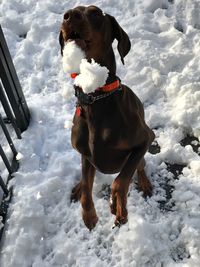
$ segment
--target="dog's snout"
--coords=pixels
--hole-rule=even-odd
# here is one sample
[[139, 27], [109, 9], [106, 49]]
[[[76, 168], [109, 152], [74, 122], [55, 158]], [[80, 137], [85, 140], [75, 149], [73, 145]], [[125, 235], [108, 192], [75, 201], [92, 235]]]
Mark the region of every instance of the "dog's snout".
[[78, 21], [82, 21], [83, 19], [83, 14], [78, 10], [71, 10], [67, 12], [64, 14], [64, 20], [65, 22], [76, 21], [76, 22]]

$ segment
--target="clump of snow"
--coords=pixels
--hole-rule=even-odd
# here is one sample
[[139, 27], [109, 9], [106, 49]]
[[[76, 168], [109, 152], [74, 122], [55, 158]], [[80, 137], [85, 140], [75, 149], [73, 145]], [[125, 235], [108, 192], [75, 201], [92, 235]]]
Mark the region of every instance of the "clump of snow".
[[80, 64], [82, 59], [85, 58], [85, 54], [83, 50], [78, 46], [76, 45], [75, 41], [69, 41], [71, 42], [67, 42], [64, 46], [63, 53], [63, 59], [62, 57], [63, 63], [63, 68], [64, 72], [69, 73], [79, 73], [80, 71]]
[[189, 166], [190, 166], [192, 173], [194, 176], [194, 177], [198, 179], [199, 178], [200, 168], [200, 163], [198, 159], [196, 160], [191, 161]]
[[77, 86], [81, 87], [85, 93], [89, 93], [100, 87], [102, 87], [106, 82], [108, 75], [109, 70], [105, 67], [100, 66], [99, 64], [94, 61], [94, 59], [91, 60], [91, 63], [89, 62], [85, 59], [84, 58], [81, 62], [80, 67], [80, 73], [75, 79], [74, 84]]
[[144, 9], [146, 11], [152, 12], [152, 13], [156, 11], [157, 9], [161, 8], [166, 9], [168, 7], [169, 3], [169, 1], [167, 0], [150, 0], [148, 1], [141, 1], [143, 2], [142, 5], [142, 9]]
[[23, 155], [19, 152], [16, 156], [17, 161], [18, 160], [21, 160], [23, 157]]
[[101, 66], [92, 59], [90, 64], [85, 58], [85, 52], [74, 42], [76, 41], [70, 41], [65, 44], [63, 51], [63, 59], [62, 57], [63, 64], [63, 68], [64, 72], [69, 73], [78, 73], [78, 74], [74, 81], [74, 84], [82, 88], [83, 92], [88, 93], [92, 92], [96, 89], [104, 85], [106, 82], [108, 76], [108, 72], [109, 72], [107, 68]]

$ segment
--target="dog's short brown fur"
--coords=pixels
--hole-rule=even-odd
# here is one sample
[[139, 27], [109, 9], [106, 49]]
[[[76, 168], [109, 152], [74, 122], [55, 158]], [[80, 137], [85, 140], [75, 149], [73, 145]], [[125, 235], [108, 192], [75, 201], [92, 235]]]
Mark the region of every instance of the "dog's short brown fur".
[[[111, 200], [110, 208], [112, 213], [116, 216], [115, 225], [123, 224], [127, 222], [127, 211], [126, 206], [128, 189], [133, 174], [137, 169], [138, 177], [138, 183], [139, 189], [143, 191], [144, 196], [150, 196], [152, 191], [152, 187], [150, 182], [146, 176], [144, 169], [145, 165], [144, 156], [155, 137], [153, 131], [145, 124], [143, 105], [135, 94], [126, 85], [122, 85], [123, 90], [115, 93], [90, 105], [83, 105], [82, 108], [81, 116], [74, 115], [72, 131], [72, 146], [81, 153], [82, 159], [82, 180], [73, 188], [71, 198], [76, 201], [80, 199], [82, 206], [82, 214], [85, 224], [90, 230], [95, 227], [98, 220], [95, 209], [92, 197], [92, 190], [95, 172], [96, 169], [104, 173], [110, 174], [119, 172], [112, 185]], [[117, 48], [123, 64], [124, 58], [130, 50], [131, 44], [128, 36], [112, 16], [105, 14], [98, 8], [94, 6], [85, 7], [80, 6], [65, 12], [59, 38], [62, 53], [64, 43], [74, 38], [77, 43], [85, 52], [88, 60], [92, 58], [102, 66], [106, 66], [109, 70], [109, 76], [108, 81], [114, 79], [116, 72], [116, 65], [115, 58], [112, 46], [112, 42], [117, 38], [118, 44]]]

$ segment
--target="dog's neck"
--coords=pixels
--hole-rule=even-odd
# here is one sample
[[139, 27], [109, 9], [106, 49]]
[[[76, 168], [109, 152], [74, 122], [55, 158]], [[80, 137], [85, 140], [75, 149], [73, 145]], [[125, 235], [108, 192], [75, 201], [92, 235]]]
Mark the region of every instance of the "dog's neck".
[[104, 57], [101, 58], [101, 60], [99, 60], [99, 63], [97, 59], [97, 62], [102, 66], [105, 66], [109, 71], [109, 76], [115, 76], [116, 74], [116, 62], [114, 52], [112, 46], [111, 46], [109, 50], [108, 50], [104, 53]]

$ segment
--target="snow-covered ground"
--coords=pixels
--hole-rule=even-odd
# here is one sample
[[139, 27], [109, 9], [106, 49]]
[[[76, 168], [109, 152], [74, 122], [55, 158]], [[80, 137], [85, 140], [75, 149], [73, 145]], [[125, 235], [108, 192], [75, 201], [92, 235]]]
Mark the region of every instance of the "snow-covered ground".
[[[198, 139], [194, 139], [191, 144], [186, 137], [190, 135], [200, 138], [200, 0], [194, 0], [112, 0], [58, 1], [46, 0], [2, 0], [0, 6], [0, 19], [32, 116], [30, 127], [23, 134], [23, 140], [15, 140], [20, 160], [20, 168], [11, 183], [14, 187], [14, 194], [9, 211], [9, 218], [0, 258], [0, 267], [102, 267], [107, 266], [130, 267], [200, 267], [200, 160]], [[72, 148], [70, 142], [70, 127], [75, 108], [75, 99], [71, 80], [63, 72], [58, 39], [60, 25], [64, 11], [80, 4], [84, 5], [95, 4], [115, 17], [131, 38], [132, 50], [125, 59], [126, 66], [122, 66], [117, 52], [118, 74], [122, 81], [131, 87], [144, 103], [147, 123], [154, 129], [160, 149], [157, 154], [146, 153], [147, 172], [154, 186], [154, 195], [146, 201], [137, 190], [134, 182], [131, 186], [128, 200], [129, 222], [119, 229], [111, 229], [115, 218], [109, 212], [108, 187], [114, 177], [97, 173], [94, 188], [94, 199], [99, 221], [92, 233], [87, 230], [81, 218], [80, 203], [70, 203], [71, 190], [80, 176], [80, 157]], [[169, 170], [173, 163], [183, 167], [183, 171], [176, 174], [177, 180]]]

